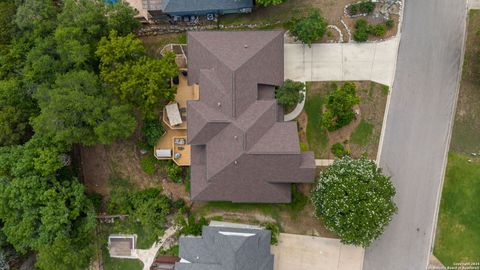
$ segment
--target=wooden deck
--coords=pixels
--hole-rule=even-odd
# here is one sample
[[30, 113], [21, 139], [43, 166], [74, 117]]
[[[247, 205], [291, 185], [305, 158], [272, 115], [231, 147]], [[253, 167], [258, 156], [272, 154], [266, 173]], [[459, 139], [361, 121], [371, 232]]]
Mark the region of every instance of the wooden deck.
[[[166, 132], [157, 142], [155, 149], [169, 149], [172, 153], [172, 157], [166, 158], [157, 158], [162, 160], [171, 159], [179, 166], [189, 166], [191, 159], [190, 144], [181, 145], [175, 144], [175, 138], [182, 138], [186, 140], [187, 136], [187, 126], [186, 119], [181, 125], [170, 126], [164, 109], [161, 121], [165, 128]], [[181, 111], [186, 109], [188, 100], [197, 100], [199, 96], [199, 90], [198, 85], [189, 86], [186, 77], [181, 74], [179, 76], [179, 84], [177, 87], [177, 91], [175, 100], [178, 104]], [[180, 154], [180, 158], [174, 158], [176, 153]], [[185, 117], [186, 113], [184, 113]]]

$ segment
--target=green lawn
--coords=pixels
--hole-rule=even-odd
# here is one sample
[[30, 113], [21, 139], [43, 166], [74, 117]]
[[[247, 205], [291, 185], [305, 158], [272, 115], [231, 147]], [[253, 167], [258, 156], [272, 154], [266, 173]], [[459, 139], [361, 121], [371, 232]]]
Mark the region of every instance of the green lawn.
[[358, 126], [357, 127], [353, 132], [351, 136], [351, 143], [363, 146], [367, 145], [370, 141], [371, 136], [373, 131], [374, 125], [362, 119]]
[[457, 153], [449, 153], [448, 164], [441, 202], [434, 254], [445, 266], [451, 266], [456, 262], [480, 262], [480, 159], [468, 161], [472, 157]]
[[103, 269], [106, 270], [142, 270], [143, 268], [143, 264], [140, 260], [136, 259], [127, 259], [111, 258], [109, 255], [108, 250], [104, 249], [102, 253], [103, 255]]
[[326, 130], [322, 127], [321, 120], [323, 103], [325, 98], [321, 93], [316, 93], [312, 95], [307, 95], [304, 109], [306, 113], [308, 118], [308, 122], [306, 130], [306, 135], [309, 149], [313, 151], [318, 158], [325, 151], [328, 144], [328, 139]]

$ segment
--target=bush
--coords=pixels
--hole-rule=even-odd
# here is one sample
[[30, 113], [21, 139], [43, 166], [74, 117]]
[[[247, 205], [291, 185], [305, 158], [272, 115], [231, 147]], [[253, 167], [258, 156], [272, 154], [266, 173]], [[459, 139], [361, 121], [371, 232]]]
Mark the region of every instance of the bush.
[[375, 36], [381, 36], [385, 35], [386, 31], [387, 30], [385, 25], [383, 24], [375, 24], [377, 25], [372, 25], [368, 26], [368, 33], [369, 33]]
[[169, 160], [167, 166], [166, 170], [168, 178], [177, 183], [182, 183], [182, 172], [183, 172], [182, 168], [173, 162], [174, 161]]
[[363, 2], [351, 4], [347, 7], [347, 13], [351, 16], [359, 14], [367, 14], [373, 12], [375, 8], [375, 3], [374, 3], [370, 1], [365, 1]]
[[392, 19], [388, 19], [385, 24], [385, 26], [389, 29], [393, 28], [395, 25], [394, 20]]
[[296, 18], [291, 21], [289, 29], [290, 33], [298, 40], [310, 47], [312, 43], [321, 38], [322, 38], [326, 31], [327, 27], [327, 23], [325, 19], [321, 16], [319, 11], [315, 9], [316, 10], [312, 10], [308, 16], [301, 18]]
[[266, 223], [262, 226], [266, 227], [264, 228], [271, 231], [271, 245], [277, 245], [278, 243], [278, 239], [280, 231], [279, 226], [275, 223], [274, 223], [268, 222], [270, 223]]
[[304, 194], [298, 190], [297, 185], [293, 184], [292, 187], [292, 201], [289, 205], [290, 209], [292, 210], [293, 214], [297, 214], [300, 212], [301, 212], [308, 202], [308, 197]]
[[359, 97], [356, 94], [356, 88], [355, 84], [350, 82], [346, 82], [342, 87], [338, 87], [333, 91], [329, 93], [327, 98], [326, 109], [322, 115], [322, 126], [329, 131], [333, 131], [338, 129], [344, 126], [349, 124], [355, 117], [355, 113], [353, 110], [354, 105], [358, 104], [360, 101]]
[[164, 255], [177, 256], [178, 258], [179, 254], [179, 245], [174, 245], [168, 248], [163, 248], [159, 250], [158, 254], [160, 255]]
[[144, 139], [146, 143], [150, 148], [154, 148], [158, 139], [165, 133], [165, 130], [163, 126], [159, 120], [148, 120], [146, 121], [145, 121], [142, 128], [142, 132]]
[[102, 205], [103, 199], [102, 195], [96, 192], [92, 192], [87, 194], [87, 197], [92, 203], [96, 212], [99, 212]]
[[315, 209], [315, 215], [323, 221], [328, 229], [336, 233], [341, 239], [342, 243], [366, 247], [381, 235], [397, 210], [396, 206], [393, 200], [395, 193], [395, 189], [389, 177], [384, 175], [374, 162], [364, 157], [356, 160], [347, 157], [335, 160], [332, 165], [322, 172], [311, 194], [311, 199]]
[[152, 175], [156, 172], [158, 163], [158, 160], [152, 155], [148, 155], [141, 158], [140, 163], [142, 170], [146, 173], [150, 175]]
[[304, 99], [304, 92], [305, 84], [302, 82], [293, 81], [288, 79], [275, 91], [275, 96], [279, 104], [285, 107], [290, 108], [303, 101]]
[[364, 19], [360, 19], [356, 21], [355, 26], [355, 30], [353, 35], [353, 39], [358, 42], [364, 42], [368, 40], [368, 24], [366, 20]]
[[208, 224], [208, 220], [203, 217], [202, 217], [197, 221], [194, 216], [195, 215], [189, 215], [187, 219], [180, 219], [178, 222], [181, 227], [182, 228], [178, 231], [179, 235], [190, 235], [197, 236], [201, 235], [203, 226], [209, 225]]
[[343, 144], [339, 143], [335, 143], [331, 148], [331, 151], [334, 156], [338, 158], [341, 158], [350, 154], [350, 151], [345, 148]]

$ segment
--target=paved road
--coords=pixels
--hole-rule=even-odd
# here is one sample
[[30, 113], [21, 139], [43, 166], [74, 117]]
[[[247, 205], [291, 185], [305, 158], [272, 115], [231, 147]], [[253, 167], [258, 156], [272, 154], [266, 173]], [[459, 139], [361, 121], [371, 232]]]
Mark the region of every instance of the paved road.
[[386, 126], [383, 147], [381, 152], [380, 165], [391, 176], [397, 190], [396, 200], [399, 210], [383, 236], [366, 250], [363, 270], [421, 270], [426, 268], [431, 248], [436, 219], [438, 195], [441, 189], [445, 165], [445, 155], [448, 148], [452, 118], [457, 91], [466, 16], [466, 0], [405, 0], [404, 21], [392, 94]]
[[394, 69], [398, 48], [398, 38], [393, 38], [387, 41], [374, 43], [346, 43], [324, 44], [313, 44], [311, 48], [300, 44], [285, 44], [285, 69], [285, 78], [300, 81], [331, 81], [354, 80], [370, 80], [391, 86], [394, 74]]

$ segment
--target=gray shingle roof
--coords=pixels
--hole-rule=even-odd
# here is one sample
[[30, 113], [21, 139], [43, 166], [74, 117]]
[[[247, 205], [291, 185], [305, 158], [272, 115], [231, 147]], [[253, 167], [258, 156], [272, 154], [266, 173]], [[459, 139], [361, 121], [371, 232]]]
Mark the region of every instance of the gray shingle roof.
[[189, 84], [199, 83], [200, 97], [199, 101], [189, 101], [187, 107], [188, 142], [192, 145], [191, 180], [191, 196], [193, 200], [205, 201], [264, 202], [290, 202], [290, 183], [305, 182], [313, 182], [315, 170], [313, 152], [300, 152], [296, 122], [283, 122], [283, 112], [274, 98], [274, 87], [283, 83], [283, 31], [210, 31], [208, 32], [189, 32], [188, 37], [188, 73]]
[[176, 263], [175, 270], [260, 270], [273, 270], [273, 257], [270, 253], [270, 246], [271, 232], [267, 230], [204, 226], [202, 230], [202, 237], [180, 237], [179, 241], [180, 257], [191, 263]]

